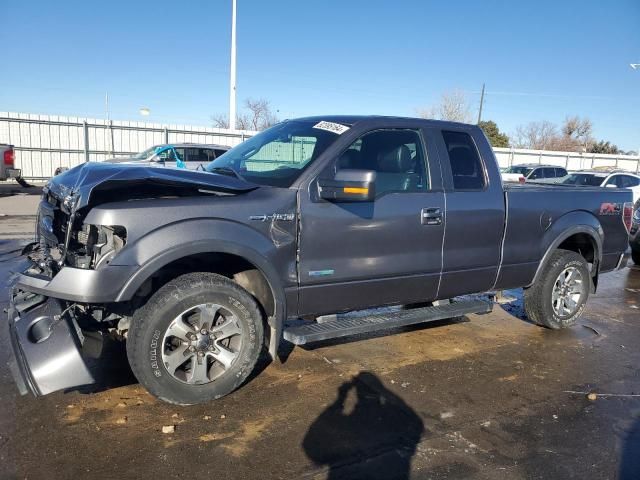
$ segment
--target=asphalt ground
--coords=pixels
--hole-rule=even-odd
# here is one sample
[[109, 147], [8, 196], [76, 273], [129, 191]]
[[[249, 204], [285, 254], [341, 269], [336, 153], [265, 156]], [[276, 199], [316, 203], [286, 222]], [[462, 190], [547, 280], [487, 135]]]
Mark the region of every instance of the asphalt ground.
[[[580, 324], [564, 331], [552, 331], [530, 324], [523, 313], [521, 291], [513, 304], [495, 306], [493, 313], [315, 344], [306, 348], [282, 346], [283, 362], [261, 362], [255, 376], [237, 392], [209, 404], [177, 408], [154, 399], [137, 383], [128, 366], [122, 343], [107, 342], [101, 359], [92, 362], [97, 384], [39, 398], [19, 396], [7, 369], [0, 367], [0, 477], [34, 479], [111, 478], [336, 479], [459, 479], [584, 479], [640, 479], [640, 269], [629, 268], [601, 276], [598, 294], [591, 297]], [[10, 274], [18, 267], [19, 251], [33, 229], [33, 211], [23, 215], [0, 215], [0, 309], [6, 307]], [[38, 204], [34, 195], [18, 195], [9, 203], [19, 212]], [[8, 357], [7, 338], [0, 337], [0, 366]], [[161, 433], [168, 426], [174, 426], [174, 433]]]

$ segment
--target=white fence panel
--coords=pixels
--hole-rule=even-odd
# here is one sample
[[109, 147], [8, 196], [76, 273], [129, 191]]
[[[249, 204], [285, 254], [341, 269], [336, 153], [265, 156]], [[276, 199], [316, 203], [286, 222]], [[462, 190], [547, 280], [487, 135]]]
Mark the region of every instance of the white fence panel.
[[21, 169], [24, 178], [49, 178], [59, 166], [72, 167], [86, 161], [96, 161], [118, 156], [131, 155], [158, 144], [187, 142], [200, 143], [212, 143], [230, 146], [235, 146], [256, 133], [252, 131], [229, 130], [202, 126], [163, 124], [129, 121], [107, 121], [103, 119], [82, 118], [50, 115], [41, 115], [7, 112], [0, 112], [0, 143], [14, 144], [16, 157], [16, 167]]

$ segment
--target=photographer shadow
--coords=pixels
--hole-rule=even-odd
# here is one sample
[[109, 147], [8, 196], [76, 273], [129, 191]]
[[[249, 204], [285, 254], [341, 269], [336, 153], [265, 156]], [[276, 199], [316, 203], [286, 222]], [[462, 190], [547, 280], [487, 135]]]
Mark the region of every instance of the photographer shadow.
[[387, 389], [373, 373], [361, 372], [350, 381], [346, 382], [339, 387], [337, 398], [313, 423], [308, 430], [303, 441], [303, 447], [306, 454], [316, 465], [328, 468], [328, 479], [409, 479], [411, 461], [424, 430], [424, 426], [420, 417], [399, 397]]

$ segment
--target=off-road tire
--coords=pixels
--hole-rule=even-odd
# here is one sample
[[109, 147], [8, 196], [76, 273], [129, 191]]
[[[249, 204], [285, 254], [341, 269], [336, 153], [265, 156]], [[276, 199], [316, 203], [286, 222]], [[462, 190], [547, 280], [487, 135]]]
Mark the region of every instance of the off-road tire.
[[[591, 288], [591, 279], [587, 263], [582, 256], [572, 251], [558, 249], [553, 253], [544, 267], [535, 283], [524, 291], [524, 303], [525, 311], [529, 319], [539, 325], [552, 329], [561, 329], [573, 326], [583, 312]], [[586, 284], [578, 302], [578, 306], [574, 313], [567, 317], [559, 317], [554, 310], [552, 302], [552, 295], [555, 282], [563, 270], [572, 266], [579, 270]]]
[[[127, 338], [127, 355], [132, 371], [140, 383], [152, 394], [163, 401], [180, 405], [198, 404], [219, 398], [232, 392], [243, 383], [254, 368], [262, 348], [264, 335], [263, 318], [259, 307], [255, 300], [246, 290], [227, 278], [213, 273], [190, 273], [178, 277], [163, 286], [149, 298], [145, 304], [135, 311]], [[238, 357], [222, 375], [209, 383], [199, 385], [183, 383], [169, 373], [162, 360], [163, 337], [170, 323], [181, 313], [195, 305], [205, 303], [214, 303], [222, 306], [233, 313], [241, 325], [243, 338]]]
[[640, 248], [632, 248], [631, 253], [632, 259], [635, 265], [640, 265]]

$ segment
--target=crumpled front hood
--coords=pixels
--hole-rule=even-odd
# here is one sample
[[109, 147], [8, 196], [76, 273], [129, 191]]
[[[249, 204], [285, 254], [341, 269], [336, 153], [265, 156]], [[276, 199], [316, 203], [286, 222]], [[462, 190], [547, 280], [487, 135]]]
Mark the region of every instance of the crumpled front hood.
[[136, 194], [142, 191], [149, 191], [150, 187], [166, 187], [167, 191], [179, 189], [197, 191], [201, 189], [226, 194], [237, 194], [246, 192], [256, 189], [257, 185], [235, 177], [218, 174], [180, 169], [155, 168], [145, 165], [140, 165], [87, 162], [52, 178], [46, 187], [45, 192], [50, 192], [62, 201], [72, 195], [75, 209], [79, 209], [89, 204], [91, 198], [99, 192], [104, 193], [110, 190], [118, 191], [118, 196], [114, 195], [113, 200], [124, 200], [128, 197], [136, 199]]

